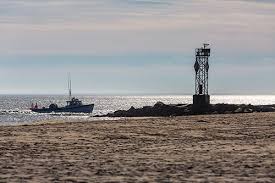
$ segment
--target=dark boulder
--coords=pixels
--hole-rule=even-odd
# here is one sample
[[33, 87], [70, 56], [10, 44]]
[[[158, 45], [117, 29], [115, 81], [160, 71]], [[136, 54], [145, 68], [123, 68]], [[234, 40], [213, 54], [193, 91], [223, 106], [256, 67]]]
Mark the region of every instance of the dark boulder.
[[162, 107], [167, 105], [165, 104], [163, 104], [165, 103], [158, 101], [160, 102], [158, 102], [153, 106], [156, 107]]

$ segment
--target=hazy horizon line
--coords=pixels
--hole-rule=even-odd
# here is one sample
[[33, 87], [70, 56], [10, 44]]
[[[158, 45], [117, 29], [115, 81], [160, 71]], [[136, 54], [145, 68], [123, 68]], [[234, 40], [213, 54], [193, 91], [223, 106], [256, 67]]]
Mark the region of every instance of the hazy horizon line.
[[[187, 93], [76, 93], [72, 95], [75, 96], [92, 96], [90, 95], [99, 96], [176, 96], [174, 95], [181, 96], [192, 96], [195, 94]], [[0, 96], [66, 96], [69, 94], [63, 93], [0, 93]], [[222, 95], [226, 95], [239, 96], [237, 95], [244, 96], [269, 96], [275, 95], [275, 93], [260, 93], [256, 94], [248, 93], [213, 93], [208, 95], [211, 95], [209, 96]]]

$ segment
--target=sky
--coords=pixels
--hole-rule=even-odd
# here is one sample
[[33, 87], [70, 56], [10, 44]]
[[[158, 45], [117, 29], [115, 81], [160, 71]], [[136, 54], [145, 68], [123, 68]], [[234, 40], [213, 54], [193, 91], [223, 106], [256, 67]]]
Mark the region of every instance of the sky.
[[195, 48], [201, 47], [203, 43], [210, 43], [212, 54], [210, 58], [209, 89], [209, 94], [275, 94], [275, 0], [91, 0], [0, 0], [0, 94], [67, 94], [67, 73], [71, 72], [73, 93], [82, 94], [194, 94], [194, 74]]

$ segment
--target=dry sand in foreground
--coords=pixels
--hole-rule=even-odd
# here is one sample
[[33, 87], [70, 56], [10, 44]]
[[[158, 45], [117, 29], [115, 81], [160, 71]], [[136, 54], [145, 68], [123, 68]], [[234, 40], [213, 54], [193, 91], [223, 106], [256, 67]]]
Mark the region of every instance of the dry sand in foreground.
[[143, 119], [130, 119], [115, 121], [111, 121], [68, 123], [50, 123], [46, 124], [22, 126], [0, 127], [0, 182], [75, 182], [190, 182], [194, 181], [211, 182], [275, 182], [275, 113], [256, 113], [252, 114], [220, 115]]

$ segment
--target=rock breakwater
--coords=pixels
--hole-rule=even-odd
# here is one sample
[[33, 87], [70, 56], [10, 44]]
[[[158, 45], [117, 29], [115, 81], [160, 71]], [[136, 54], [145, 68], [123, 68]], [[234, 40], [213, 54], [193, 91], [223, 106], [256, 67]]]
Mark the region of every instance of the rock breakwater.
[[128, 110], [118, 110], [112, 113], [108, 113], [107, 115], [99, 116], [96, 117], [157, 117], [180, 116], [191, 115], [202, 114], [228, 114], [241, 113], [264, 112], [275, 112], [275, 105], [260, 105], [232, 104], [212, 104], [210, 105], [206, 108], [202, 110], [204, 112], [198, 112], [194, 109], [192, 104], [165, 104], [161, 102], [157, 102], [154, 106], [145, 106], [141, 108], [136, 108], [132, 107]]

